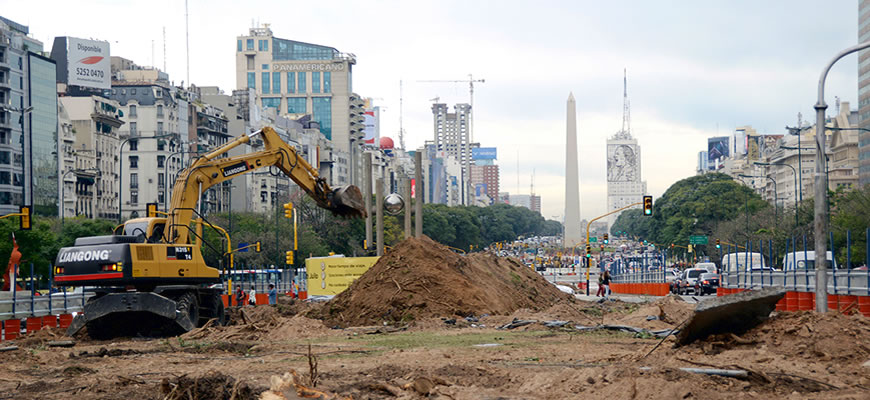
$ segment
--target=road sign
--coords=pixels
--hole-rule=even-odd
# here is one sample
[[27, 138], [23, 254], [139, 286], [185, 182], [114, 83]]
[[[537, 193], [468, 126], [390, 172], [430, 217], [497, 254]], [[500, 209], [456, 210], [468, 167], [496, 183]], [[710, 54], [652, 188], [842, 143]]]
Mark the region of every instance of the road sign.
[[240, 242], [237, 247], [242, 249], [237, 251], [241, 252], [247, 252], [248, 250], [247, 246], [249, 246], [249, 243], [245, 242]]
[[589, 241], [592, 242], [597, 242], [597, 237], [590, 237]]
[[708, 244], [708, 237], [706, 236], [690, 236], [690, 244], [697, 245], [704, 245]]

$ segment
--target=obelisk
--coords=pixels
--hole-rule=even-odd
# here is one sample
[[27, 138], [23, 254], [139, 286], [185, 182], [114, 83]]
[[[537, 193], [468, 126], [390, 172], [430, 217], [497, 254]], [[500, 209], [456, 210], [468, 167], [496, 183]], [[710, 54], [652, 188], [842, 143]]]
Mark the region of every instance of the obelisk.
[[565, 179], [565, 196], [564, 247], [572, 247], [581, 242], [583, 238], [582, 231], [580, 224], [580, 204], [579, 183], [578, 160], [578, 150], [576, 120], [576, 107], [575, 100], [571, 92], [567, 102], [566, 162]]

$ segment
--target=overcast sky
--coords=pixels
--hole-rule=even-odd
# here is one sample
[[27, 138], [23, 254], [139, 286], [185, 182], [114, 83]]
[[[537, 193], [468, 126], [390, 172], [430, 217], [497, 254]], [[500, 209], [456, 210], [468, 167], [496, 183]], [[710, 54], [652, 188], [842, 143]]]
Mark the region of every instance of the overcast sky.
[[[399, 127], [399, 80], [404, 82], [404, 122], [406, 147], [415, 148], [432, 137], [431, 98], [450, 104], [468, 101], [468, 84], [423, 83], [418, 80], [463, 80], [472, 75], [487, 82], [475, 85], [475, 140], [485, 147], [497, 147], [502, 191], [528, 195], [533, 171], [535, 193], [542, 196], [544, 217], [559, 220], [564, 213], [565, 103], [570, 91], [577, 100], [582, 218], [592, 218], [606, 212], [605, 141], [621, 127], [623, 68], [627, 68], [632, 133], [642, 147], [642, 174], [652, 195], [659, 197], [673, 182], [694, 174], [698, 152], [705, 149], [708, 136], [729, 135], [737, 126], [750, 125], [764, 133], [782, 133], [785, 125], [796, 125], [798, 112], [812, 121], [818, 78], [824, 64], [841, 50], [857, 43], [857, 0], [818, 1], [472, 1], [273, 1], [189, 0], [190, 81], [201, 86], [217, 85], [228, 92], [234, 89], [236, 36], [246, 34], [252, 24], [269, 23], [276, 37], [330, 46], [358, 56], [353, 73], [354, 91], [384, 107], [380, 134], [396, 138]], [[110, 0], [42, 1], [0, 0], [0, 15], [26, 25], [49, 51], [53, 37], [65, 35], [111, 41], [111, 54], [166, 69], [177, 85], [186, 77], [184, 0]], [[826, 93], [830, 114], [835, 111], [835, 95], [857, 107], [857, 57], [852, 55], [839, 62], [829, 75]]]

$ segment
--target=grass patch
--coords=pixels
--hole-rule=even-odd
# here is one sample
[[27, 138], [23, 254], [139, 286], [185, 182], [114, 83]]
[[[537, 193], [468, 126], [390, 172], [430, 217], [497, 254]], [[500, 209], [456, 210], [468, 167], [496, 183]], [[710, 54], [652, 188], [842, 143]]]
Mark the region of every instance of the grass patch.
[[506, 346], [531, 346], [537, 344], [536, 338], [557, 336], [552, 332], [544, 330], [540, 331], [508, 332], [477, 332], [464, 334], [446, 335], [430, 332], [397, 333], [384, 335], [368, 335], [348, 338], [365, 346], [388, 350], [395, 349], [464, 347], [470, 347], [477, 344], [490, 343], [500, 343]]

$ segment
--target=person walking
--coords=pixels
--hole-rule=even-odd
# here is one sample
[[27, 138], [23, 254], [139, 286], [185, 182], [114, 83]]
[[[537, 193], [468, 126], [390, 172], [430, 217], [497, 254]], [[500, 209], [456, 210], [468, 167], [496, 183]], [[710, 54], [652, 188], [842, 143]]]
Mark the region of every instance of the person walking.
[[240, 307], [244, 305], [243, 303], [244, 301], [244, 292], [240, 284], [237, 284], [236, 287], [235, 291], [236, 305]]
[[606, 294], [605, 290], [604, 281], [604, 274], [599, 274], [598, 281], [598, 290], [596, 294], [596, 297], [601, 297]]
[[602, 280], [602, 285], [604, 289], [604, 297], [606, 298], [611, 294], [610, 291], [610, 287], [611, 277], [609, 271], [610, 270], [605, 270]]
[[252, 285], [250, 290], [248, 294], [248, 304], [252, 306], [256, 306], [256, 291], [254, 286]]
[[269, 302], [270, 305], [274, 305], [277, 304], [277, 289], [276, 289], [274, 284], [269, 284], [268, 298]]

